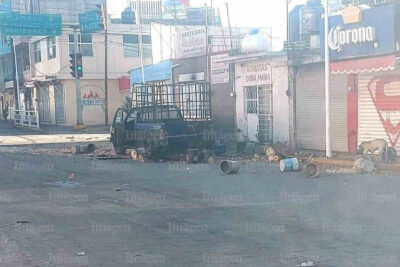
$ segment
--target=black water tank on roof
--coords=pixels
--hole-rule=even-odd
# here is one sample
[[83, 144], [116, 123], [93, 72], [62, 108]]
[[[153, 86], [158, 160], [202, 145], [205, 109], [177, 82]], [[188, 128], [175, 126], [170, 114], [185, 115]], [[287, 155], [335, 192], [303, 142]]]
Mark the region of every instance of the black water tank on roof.
[[314, 34], [318, 34], [320, 29], [320, 22], [321, 16], [323, 12], [323, 8], [320, 0], [309, 0], [306, 5], [301, 8], [300, 11], [300, 35], [302, 40], [309, 40], [310, 35]]

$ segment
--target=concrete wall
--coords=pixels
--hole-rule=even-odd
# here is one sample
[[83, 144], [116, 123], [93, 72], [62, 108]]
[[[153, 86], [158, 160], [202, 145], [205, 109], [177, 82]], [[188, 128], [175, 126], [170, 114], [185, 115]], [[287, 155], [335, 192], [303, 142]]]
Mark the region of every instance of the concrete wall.
[[270, 57], [262, 60], [237, 63], [235, 65], [236, 75], [236, 84], [235, 88], [236, 98], [236, 117], [237, 129], [240, 129], [243, 133], [247, 133], [248, 129], [248, 125], [247, 116], [245, 108], [245, 91], [243, 82], [241, 78], [244, 74], [242, 72], [244, 66], [250, 63], [252, 64], [265, 62], [271, 64], [272, 70], [273, 114], [273, 141], [274, 143], [278, 142], [287, 143], [289, 142], [289, 107], [288, 96], [285, 94], [288, 89], [288, 69], [285, 57]]
[[[71, 126], [76, 125], [76, 96], [75, 85], [74, 81], [70, 80], [65, 80], [64, 83], [65, 100], [66, 116], [66, 125]], [[129, 95], [129, 92], [121, 93], [118, 88], [118, 80], [109, 80], [109, 109], [108, 116], [110, 125], [113, 120], [115, 112], [123, 103], [125, 97]], [[105, 117], [104, 106], [83, 106], [83, 121], [85, 125], [104, 125]], [[104, 99], [104, 81], [100, 80], [83, 80], [81, 83], [82, 92], [82, 96], [92, 90], [93, 93], [97, 93], [100, 97]]]

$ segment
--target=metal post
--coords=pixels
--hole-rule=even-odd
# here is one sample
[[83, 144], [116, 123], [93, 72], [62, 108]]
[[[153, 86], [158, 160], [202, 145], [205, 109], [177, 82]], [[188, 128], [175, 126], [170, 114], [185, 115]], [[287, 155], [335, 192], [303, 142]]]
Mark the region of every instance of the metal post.
[[286, 21], [287, 25], [286, 34], [286, 39], [288, 45], [290, 41], [289, 38], [289, 0], [286, 0]]
[[145, 84], [146, 82], [145, 78], [144, 63], [143, 43], [142, 36], [142, 30], [141, 17], [141, 13], [140, 0], [136, 0], [136, 4], [137, 6], [136, 10], [137, 14], [137, 18], [139, 34], [139, 54], [141, 62], [142, 80], [142, 84]]
[[329, 0], [325, 0], [325, 4], [324, 15], [325, 13], [324, 23], [325, 33], [324, 31], [325, 43], [325, 103], [326, 113], [325, 111], [326, 119], [326, 157], [332, 157], [331, 134], [331, 129], [330, 106], [330, 60], [328, 40], [329, 24]]
[[104, 43], [105, 49], [105, 110], [105, 125], [108, 125], [109, 123], [108, 112], [108, 17], [107, 0], [104, 0], [105, 26], [104, 24], [105, 30], [105, 39]]
[[78, 38], [78, 32], [76, 26], [74, 29], [74, 48], [75, 70], [76, 78], [75, 76], [76, 94], [76, 102], [77, 122], [77, 126], [79, 126], [83, 125], [83, 121], [82, 110], [83, 112], [82, 104], [82, 100], [80, 84], [80, 78], [78, 75], [77, 64], [77, 56], [76, 56], [79, 51]]
[[232, 32], [230, 20], [229, 9], [227, 1], [225, 4], [226, 6], [227, 17], [229, 30], [230, 36], [231, 50], [233, 50], [233, 41]]
[[15, 42], [14, 37], [12, 40], [13, 52], [14, 56], [15, 74], [15, 80], [17, 92], [17, 96], [15, 98], [16, 110], [20, 110], [21, 106], [20, 97], [20, 90], [19, 75], [17, 58]]
[[211, 91], [211, 77], [210, 64], [211, 60], [210, 56], [211, 48], [211, 44], [209, 44], [209, 23], [208, 8], [207, 4], [205, 4], [206, 16], [206, 23], [205, 27], [206, 37], [206, 69], [207, 79], [209, 83], [210, 89]]

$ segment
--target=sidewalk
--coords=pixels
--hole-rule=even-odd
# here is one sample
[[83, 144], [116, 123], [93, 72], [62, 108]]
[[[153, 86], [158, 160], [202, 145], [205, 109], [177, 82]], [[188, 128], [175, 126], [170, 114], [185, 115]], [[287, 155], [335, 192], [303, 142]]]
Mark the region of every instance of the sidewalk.
[[88, 126], [88, 128], [83, 130], [76, 130], [71, 127], [62, 126], [46, 125], [41, 125], [41, 128], [39, 129], [19, 128], [14, 126], [13, 121], [8, 121], [0, 120], [0, 136], [5, 136], [28, 135], [44, 135], [67, 134], [109, 134], [110, 126]]
[[8, 121], [0, 120], [0, 146], [17, 146], [30, 145], [49, 144], [72, 143], [102, 142], [109, 141], [110, 136], [109, 131], [109, 127], [103, 126], [99, 126], [89, 127], [83, 130], [76, 130], [71, 127], [49, 126], [44, 126], [40, 129], [19, 128], [14, 126], [13, 121]]

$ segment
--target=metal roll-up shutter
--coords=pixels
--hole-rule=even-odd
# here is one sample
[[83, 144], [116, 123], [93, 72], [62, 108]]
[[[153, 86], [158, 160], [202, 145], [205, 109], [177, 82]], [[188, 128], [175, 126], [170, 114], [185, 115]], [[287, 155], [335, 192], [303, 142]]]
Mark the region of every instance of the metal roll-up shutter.
[[395, 147], [398, 152], [400, 152], [400, 73], [392, 72], [381, 72], [367, 75], [359, 75], [359, 86], [358, 90], [359, 100], [359, 112], [358, 117], [359, 121], [358, 132], [358, 144], [365, 141], [369, 141], [377, 139], [383, 139], [387, 141], [390, 147]]
[[[324, 64], [313, 64], [300, 67], [296, 79], [296, 135], [297, 147], [303, 149], [321, 150], [324, 151], [326, 147], [325, 138], [325, 103]], [[333, 151], [344, 152], [348, 152], [347, 119], [347, 77], [344, 75], [331, 75], [331, 125], [332, 147]]]

